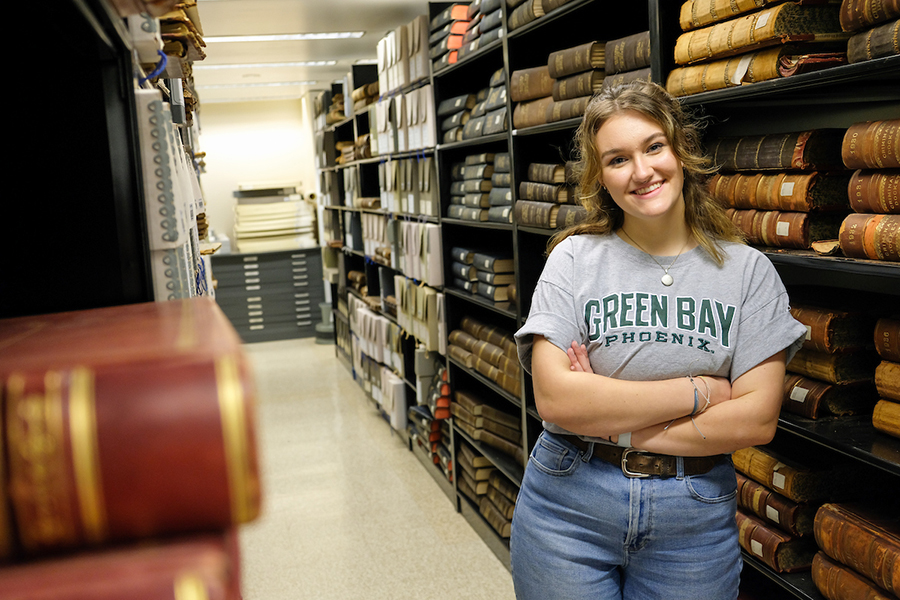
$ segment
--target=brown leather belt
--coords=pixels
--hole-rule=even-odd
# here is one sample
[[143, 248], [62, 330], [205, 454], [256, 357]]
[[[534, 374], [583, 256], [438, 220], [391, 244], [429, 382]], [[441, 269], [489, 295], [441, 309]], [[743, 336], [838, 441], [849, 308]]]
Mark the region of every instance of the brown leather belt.
[[[591, 455], [620, 468], [625, 476], [633, 478], [644, 478], [652, 476], [657, 476], [661, 478], [668, 478], [677, 476], [677, 456], [647, 453], [631, 448], [625, 448], [598, 443], [594, 443]], [[683, 457], [684, 475], [699, 475], [707, 472], [723, 459], [725, 455], [715, 455], [706, 457]], [[576, 436], [556, 434], [584, 453], [588, 451], [591, 442], [587, 442]]]

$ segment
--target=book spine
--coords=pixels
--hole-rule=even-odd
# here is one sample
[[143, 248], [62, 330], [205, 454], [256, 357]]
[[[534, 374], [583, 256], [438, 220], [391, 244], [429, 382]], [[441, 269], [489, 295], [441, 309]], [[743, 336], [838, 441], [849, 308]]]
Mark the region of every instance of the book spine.
[[803, 171], [824, 170], [842, 170], [841, 147], [845, 131], [836, 129], [815, 130], [721, 139], [712, 141], [710, 145], [710, 151], [716, 163], [722, 165], [723, 171], [734, 171], [799, 170]]
[[519, 197], [526, 201], [530, 201], [550, 203], [554, 203], [559, 201], [559, 193], [562, 186], [536, 182], [532, 181], [522, 181], [519, 186]]
[[651, 70], [648, 66], [647, 68], [639, 69], [612, 74], [607, 71], [607, 74], [603, 81], [603, 88], [606, 89], [623, 85], [639, 80], [647, 81], [651, 81]]
[[809, 212], [815, 210], [829, 210], [847, 207], [846, 178], [842, 176], [824, 175], [818, 172], [806, 173], [786, 173], [770, 174], [760, 173], [716, 174], [707, 184], [713, 197], [731, 207], [741, 209], [777, 210], [791, 212]]
[[491, 501], [497, 508], [502, 516], [507, 520], [511, 520], [513, 516], [515, 504], [508, 499], [499, 489], [494, 486], [491, 479], [489, 479], [490, 486], [487, 494]]
[[900, 215], [891, 215], [854, 213], [846, 217], [840, 226], [839, 235], [839, 241], [842, 253], [847, 257], [889, 261], [896, 262], [900, 261]]
[[492, 186], [496, 187], [505, 188], [509, 188], [512, 182], [511, 173], [501, 173], [495, 172], [491, 178]]
[[855, 383], [861, 381], [872, 381], [874, 377], [874, 367], [872, 358], [868, 353], [864, 352], [829, 354], [809, 350], [801, 348], [788, 364], [788, 370], [809, 377], [830, 383], [839, 384]]
[[510, 537], [511, 529], [511, 524], [509, 520], [505, 519], [491, 501], [489, 497], [486, 495], [480, 499], [479, 506], [479, 512], [488, 522], [501, 538], [506, 538]]
[[565, 205], [560, 205], [556, 215], [556, 227], [561, 228], [570, 227], [585, 221], [587, 218], [587, 211], [583, 206], [567, 204]]
[[851, 569], [829, 559], [825, 553], [820, 551], [813, 559], [811, 569], [812, 579], [816, 587], [825, 598], [836, 600], [888, 600], [887, 596], [877, 586]]
[[758, 9], [779, 0], [689, 0], [680, 6], [679, 25], [684, 32], [718, 22], [730, 19], [735, 16]]
[[882, 400], [877, 401], [874, 409], [872, 422], [875, 429], [886, 434], [900, 439], [900, 400], [896, 401]]
[[849, 63], [856, 63], [883, 57], [900, 54], [900, 20], [893, 21], [854, 35], [848, 40], [847, 49], [847, 58]]
[[877, 352], [883, 360], [900, 363], [900, 320], [896, 319], [882, 318], [877, 321], [874, 330], [874, 340]]
[[554, 81], [549, 72], [549, 67], [545, 66], [536, 67], [513, 71], [510, 76], [510, 86], [509, 91], [510, 99], [514, 102], [521, 102], [550, 96], [553, 90]]
[[448, 345], [448, 354], [456, 361], [470, 369], [474, 367], [476, 357], [470, 352], [459, 346], [452, 344]]
[[602, 84], [605, 72], [601, 70], [591, 70], [561, 79], [553, 81], [552, 96], [555, 101], [567, 100], [591, 95], [602, 88]]
[[495, 172], [502, 173], [511, 173], [511, 168], [510, 157], [508, 152], [494, 154], [495, 156], [494, 162], [495, 168]]
[[606, 71], [611, 74], [635, 70], [649, 67], [650, 63], [651, 47], [650, 32], [646, 31], [615, 40], [607, 41], [606, 46]]
[[510, 32], [530, 23], [543, 15], [543, 10], [541, 0], [524, 0], [526, 1], [514, 9], [508, 20], [508, 29]]
[[816, 418], [820, 403], [824, 395], [830, 391], [833, 385], [820, 381], [807, 378], [802, 375], [787, 373], [785, 378], [782, 408], [792, 413], [812, 419]]
[[768, 527], [760, 520], [754, 516], [746, 514], [739, 510], [736, 514], [736, 519], [739, 535], [739, 543], [744, 550], [759, 559], [776, 572], [783, 572], [784, 570], [778, 559], [779, 547], [789, 541], [789, 536]]
[[[808, 249], [811, 241], [818, 241], [811, 238], [810, 231], [811, 225], [809, 213], [754, 210], [745, 211], [741, 210], [736, 210], [731, 214], [733, 222], [747, 234], [752, 243], [768, 246], [792, 248]], [[836, 233], [838, 226], [834, 226], [834, 233]]]
[[697, 65], [676, 68], [671, 70], [666, 82], [666, 88], [673, 96], [683, 96], [737, 86], [747, 83], [759, 82], [780, 78], [779, 63], [786, 50], [781, 46], [756, 52]]
[[548, 67], [552, 78], [557, 79], [592, 69], [603, 69], [605, 65], [604, 54], [605, 45], [601, 42], [594, 41], [551, 53], [548, 58]]
[[848, 169], [887, 169], [900, 167], [900, 119], [855, 123], [847, 129], [842, 139], [841, 152], [843, 163]]
[[554, 122], [578, 117], [583, 115], [592, 96], [588, 95], [575, 98], [558, 101], [554, 101], [547, 109], [547, 115], [546, 117], [548, 122]]
[[555, 217], [554, 213], [554, 209], [558, 210], [558, 206], [552, 203], [546, 202], [539, 202], [523, 200], [518, 200], [515, 204], [515, 221], [518, 225], [552, 229], [551, 222], [551, 217]]
[[737, 499], [738, 507], [791, 535], [800, 536], [812, 533], [813, 527], [814, 510], [782, 496], [740, 473], [736, 473], [738, 492]]
[[558, 183], [558, 176], [561, 175], [564, 168], [563, 165], [543, 163], [530, 163], [527, 170], [527, 179], [533, 182], [551, 183]]
[[881, 398], [885, 398], [900, 402], [900, 363], [889, 361], [883, 361], [876, 367], [875, 374], [875, 383], [877, 391]]
[[900, 2], [896, 0], [842, 0], [840, 11], [840, 22], [842, 30], [846, 32], [851, 32], [867, 28], [900, 16]]
[[850, 204], [853, 210], [860, 213], [900, 214], [900, 171], [876, 170], [865, 170], [859, 169], [853, 173], [849, 183], [848, 189]]
[[513, 127], [519, 129], [541, 125], [547, 123], [547, 111], [554, 101], [549, 94], [547, 97], [529, 101], [517, 103], [513, 111]]

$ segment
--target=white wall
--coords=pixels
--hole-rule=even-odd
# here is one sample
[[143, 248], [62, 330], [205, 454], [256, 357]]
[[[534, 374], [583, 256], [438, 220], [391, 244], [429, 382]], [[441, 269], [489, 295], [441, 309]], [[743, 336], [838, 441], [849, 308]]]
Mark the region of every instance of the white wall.
[[232, 240], [233, 208], [236, 199], [232, 195], [239, 185], [258, 182], [301, 183], [300, 189], [305, 195], [316, 190], [316, 180], [312, 131], [307, 114], [305, 99], [202, 104], [202, 98], [199, 117], [200, 131], [198, 148], [205, 153], [206, 172], [201, 175], [201, 184], [207, 205], [207, 217], [212, 228], [218, 233], [226, 233]]

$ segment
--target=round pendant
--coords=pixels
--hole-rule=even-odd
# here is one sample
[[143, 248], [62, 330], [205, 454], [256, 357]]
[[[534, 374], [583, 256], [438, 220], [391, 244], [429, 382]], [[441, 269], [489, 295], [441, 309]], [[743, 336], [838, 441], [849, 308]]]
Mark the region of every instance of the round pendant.
[[667, 273], [666, 272], [662, 278], [661, 277], [661, 282], [666, 286], [671, 286], [674, 282], [674, 280], [672, 276]]

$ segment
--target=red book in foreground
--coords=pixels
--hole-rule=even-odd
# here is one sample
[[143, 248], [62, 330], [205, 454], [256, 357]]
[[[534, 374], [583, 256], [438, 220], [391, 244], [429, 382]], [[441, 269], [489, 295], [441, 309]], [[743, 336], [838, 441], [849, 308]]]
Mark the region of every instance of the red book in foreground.
[[255, 436], [254, 387], [238, 335], [213, 299], [203, 297], [180, 301], [149, 303], [0, 320], [0, 384], [3, 406], [2, 450], [6, 457], [8, 489], [0, 493], [10, 501], [3, 509], [16, 527], [0, 526], [0, 558], [23, 551], [26, 555], [181, 532], [218, 530], [256, 518], [261, 504]]

